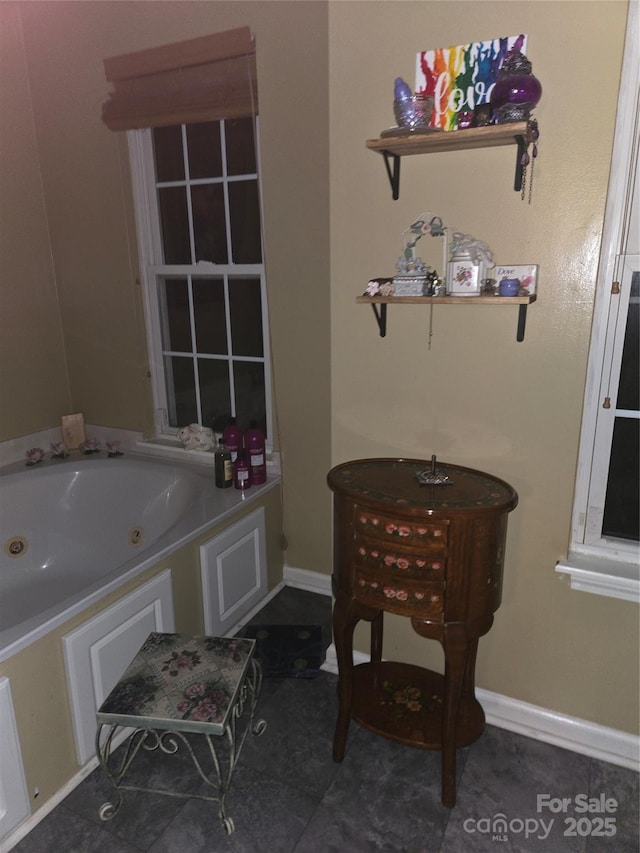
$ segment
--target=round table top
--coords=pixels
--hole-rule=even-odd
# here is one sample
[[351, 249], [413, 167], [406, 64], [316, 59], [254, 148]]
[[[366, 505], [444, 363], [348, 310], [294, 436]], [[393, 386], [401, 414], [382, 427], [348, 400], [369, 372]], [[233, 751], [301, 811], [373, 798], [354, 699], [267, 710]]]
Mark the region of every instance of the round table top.
[[435, 478], [445, 481], [437, 484], [425, 483], [433, 473], [434, 461], [397, 458], [374, 458], [350, 461], [334, 467], [329, 473], [327, 479], [330, 488], [335, 492], [345, 493], [360, 503], [388, 504], [390, 509], [433, 515], [451, 514], [457, 512], [508, 512], [515, 508], [518, 502], [518, 494], [508, 483], [490, 474], [470, 468], [435, 461]]

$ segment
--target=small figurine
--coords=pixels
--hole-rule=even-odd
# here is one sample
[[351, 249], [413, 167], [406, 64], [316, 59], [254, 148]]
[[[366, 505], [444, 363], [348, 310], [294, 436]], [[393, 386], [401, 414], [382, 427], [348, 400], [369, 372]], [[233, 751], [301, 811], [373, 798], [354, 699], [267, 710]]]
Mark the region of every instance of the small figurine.
[[51, 450], [51, 459], [62, 459], [66, 458], [69, 454], [66, 444], [62, 441], [58, 442], [53, 442], [50, 444]]
[[493, 259], [493, 253], [489, 246], [482, 241], [478, 240], [471, 235], [466, 235], [460, 232], [454, 232], [450, 248], [452, 258], [460, 254], [464, 254], [470, 257], [473, 263], [477, 265], [484, 263], [487, 268], [491, 268], [495, 266]]
[[192, 424], [180, 429], [177, 434], [179, 439], [186, 450], [205, 451], [211, 450], [215, 445], [215, 441], [214, 434], [212, 430], [199, 424]]
[[434, 97], [422, 94], [413, 94], [409, 86], [402, 78], [397, 77], [394, 84], [394, 114], [398, 127], [414, 130], [428, 127], [433, 109]]
[[31, 466], [35, 465], [41, 462], [45, 457], [45, 451], [41, 448], [32, 448], [26, 451], [26, 465]]

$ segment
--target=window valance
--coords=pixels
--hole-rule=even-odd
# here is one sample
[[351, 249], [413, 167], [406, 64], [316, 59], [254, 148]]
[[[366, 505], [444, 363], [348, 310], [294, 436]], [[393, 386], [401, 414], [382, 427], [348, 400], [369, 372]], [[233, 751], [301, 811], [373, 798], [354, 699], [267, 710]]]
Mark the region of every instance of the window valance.
[[112, 130], [126, 130], [252, 116], [258, 113], [255, 46], [248, 26], [237, 29], [110, 58], [104, 60], [106, 78], [114, 86], [109, 98], [103, 105], [102, 120]]

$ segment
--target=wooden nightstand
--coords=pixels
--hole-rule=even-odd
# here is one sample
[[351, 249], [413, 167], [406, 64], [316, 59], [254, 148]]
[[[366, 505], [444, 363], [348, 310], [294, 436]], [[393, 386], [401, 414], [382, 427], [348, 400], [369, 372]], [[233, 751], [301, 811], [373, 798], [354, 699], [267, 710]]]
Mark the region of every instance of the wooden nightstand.
[[[472, 743], [483, 731], [486, 717], [474, 694], [475, 662], [479, 637], [488, 632], [501, 599], [501, 586], [508, 513], [516, 507], [519, 497], [510, 485], [486, 473], [448, 464], [436, 465], [444, 484], [421, 484], [419, 475], [430, 470], [430, 464], [421, 460], [365, 459], [341, 464], [330, 471], [327, 482], [334, 493], [334, 569], [332, 582], [335, 599], [333, 625], [339, 671], [339, 709], [334, 738], [334, 761], [343, 761], [348, 725], [352, 718], [364, 727], [389, 738], [424, 749], [442, 749], [442, 803], [452, 808], [456, 795], [455, 765], [457, 748]], [[445, 656], [445, 675], [409, 664], [382, 661], [383, 615], [385, 611], [408, 617], [418, 635], [441, 642]], [[371, 662], [353, 667], [353, 631], [359, 620], [371, 621]]]

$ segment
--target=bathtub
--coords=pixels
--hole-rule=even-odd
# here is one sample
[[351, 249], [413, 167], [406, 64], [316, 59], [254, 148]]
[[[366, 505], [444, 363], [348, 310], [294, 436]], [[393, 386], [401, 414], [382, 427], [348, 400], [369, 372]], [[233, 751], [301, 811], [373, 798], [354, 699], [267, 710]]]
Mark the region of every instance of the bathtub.
[[128, 454], [112, 458], [76, 455], [63, 460], [47, 460], [31, 467], [19, 462], [0, 470], [0, 662], [7, 658], [127, 582], [187, 542], [234, 513], [242, 501], [259, 494], [264, 488], [251, 489], [249, 493], [215, 487], [212, 468]]

